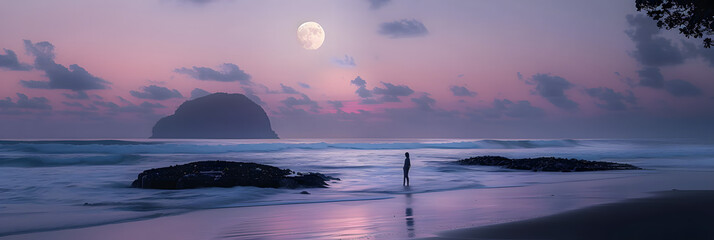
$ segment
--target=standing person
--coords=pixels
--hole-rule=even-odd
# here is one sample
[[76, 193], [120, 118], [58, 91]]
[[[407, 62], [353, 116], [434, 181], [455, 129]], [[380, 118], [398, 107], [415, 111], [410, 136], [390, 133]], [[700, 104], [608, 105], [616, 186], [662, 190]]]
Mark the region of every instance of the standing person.
[[406, 157], [404, 161], [403, 172], [404, 173], [403, 184], [405, 186], [409, 186], [409, 179], [408, 175], [410, 168], [411, 164], [410, 161], [409, 154], [407, 151], [405, 154], [405, 158]]

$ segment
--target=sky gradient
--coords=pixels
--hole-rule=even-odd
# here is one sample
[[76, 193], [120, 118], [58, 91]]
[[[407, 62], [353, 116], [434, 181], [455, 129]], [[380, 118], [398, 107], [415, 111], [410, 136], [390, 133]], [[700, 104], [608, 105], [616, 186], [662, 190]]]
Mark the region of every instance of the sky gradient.
[[[0, 138], [144, 138], [151, 135], [151, 127], [160, 118], [171, 114], [183, 101], [212, 92], [244, 93], [265, 108], [280, 138], [363, 137], [553, 138], [676, 137], [712, 138], [714, 128], [714, 50], [702, 48], [701, 39], [687, 39], [672, 31], [659, 30], [651, 19], [637, 12], [632, 1], [428, 1], [412, 0], [306, 1], [161, 0], [101, 1], [12, 1], [0, 1], [0, 126]], [[325, 43], [317, 50], [304, 50], [296, 40], [296, 28], [305, 21], [316, 21], [325, 29]]]

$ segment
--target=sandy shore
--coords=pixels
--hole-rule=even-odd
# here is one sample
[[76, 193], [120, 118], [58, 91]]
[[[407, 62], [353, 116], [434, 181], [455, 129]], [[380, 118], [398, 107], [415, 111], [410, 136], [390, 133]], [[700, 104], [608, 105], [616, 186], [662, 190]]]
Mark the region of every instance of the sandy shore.
[[677, 191], [659, 192], [653, 197], [630, 200], [616, 203], [600, 205], [549, 216], [520, 221], [474, 228], [457, 230], [440, 233], [438, 237], [429, 239], [714, 239], [714, 195], [714, 191]]
[[460, 190], [441, 192], [397, 195], [388, 199], [213, 209], [144, 220], [73, 229], [39, 232], [6, 236], [1, 239], [379, 239], [402, 239], [431, 237], [458, 238], [516, 239], [520, 238], [605, 239], [615, 236], [622, 239], [677, 236], [673, 239], [694, 239], [713, 232], [693, 232], [685, 230], [706, 225], [712, 227], [714, 192], [681, 191], [653, 196], [653, 191], [692, 190], [714, 190], [714, 175], [710, 172], [640, 171], [630, 172], [600, 180], [536, 185], [520, 187]]

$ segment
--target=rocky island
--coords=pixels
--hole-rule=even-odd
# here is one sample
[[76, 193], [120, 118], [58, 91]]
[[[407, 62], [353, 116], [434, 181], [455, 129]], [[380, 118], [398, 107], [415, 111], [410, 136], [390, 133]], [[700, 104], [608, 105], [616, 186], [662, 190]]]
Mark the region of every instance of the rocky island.
[[144, 171], [138, 175], [137, 179], [133, 181], [132, 187], [140, 188], [163, 189], [184, 189], [208, 187], [220, 187], [251, 186], [265, 188], [326, 188], [328, 185], [327, 181], [340, 179], [331, 177], [318, 173], [296, 173], [289, 169], [282, 169], [272, 166], [254, 163], [221, 161], [200, 161], [181, 165], [152, 169]]
[[272, 130], [269, 118], [263, 108], [242, 94], [215, 93], [206, 96], [187, 101], [180, 105], [173, 115], [162, 118], [153, 126], [151, 138], [209, 139], [278, 139], [277, 134]]
[[479, 156], [466, 159], [458, 160], [457, 163], [465, 165], [499, 166], [510, 169], [538, 171], [557, 172], [574, 172], [591, 171], [614, 170], [639, 170], [641, 168], [628, 164], [608, 162], [598, 161], [589, 161], [585, 160], [548, 157], [514, 159], [498, 156]]

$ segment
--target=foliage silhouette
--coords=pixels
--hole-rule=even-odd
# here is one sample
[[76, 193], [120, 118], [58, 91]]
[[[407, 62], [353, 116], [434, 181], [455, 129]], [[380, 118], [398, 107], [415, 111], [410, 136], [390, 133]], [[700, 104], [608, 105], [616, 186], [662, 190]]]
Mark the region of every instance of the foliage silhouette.
[[658, 28], [672, 29], [677, 28], [685, 37], [700, 38], [707, 36], [703, 41], [705, 49], [712, 47], [712, 40], [709, 36], [714, 34], [714, 1], [710, 0], [636, 0], [636, 7], [638, 11], [646, 11], [648, 16], [657, 21]]

